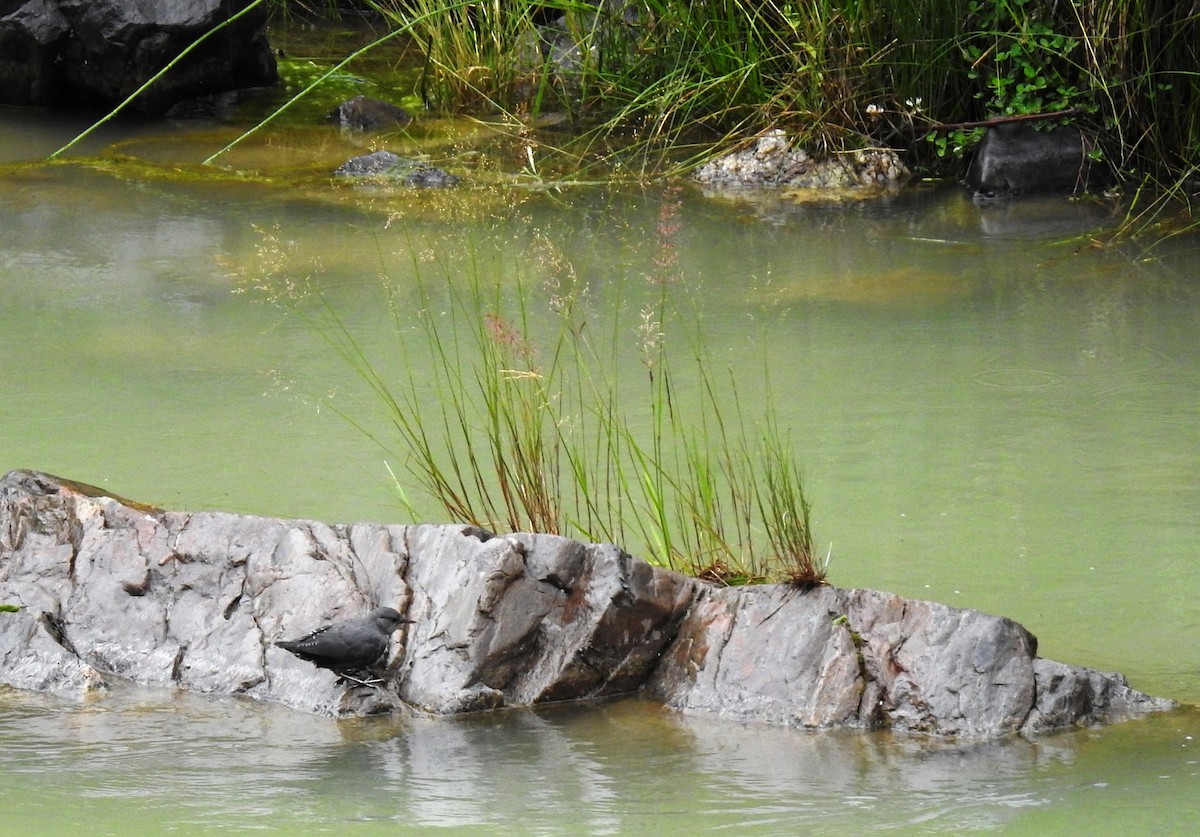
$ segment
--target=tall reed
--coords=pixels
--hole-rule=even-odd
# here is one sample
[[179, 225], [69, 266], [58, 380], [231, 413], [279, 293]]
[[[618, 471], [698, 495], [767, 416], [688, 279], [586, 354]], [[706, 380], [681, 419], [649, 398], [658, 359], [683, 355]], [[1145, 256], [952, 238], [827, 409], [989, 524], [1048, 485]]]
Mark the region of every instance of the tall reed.
[[646, 138], [677, 141], [696, 131], [750, 132], [784, 120], [813, 137], [846, 130], [856, 118], [856, 102], [876, 56], [864, 39], [869, 22], [858, 15], [861, 4], [800, 4], [778, 0], [702, 0], [686, 3], [675, 0], [654, 0], [628, 5], [561, 0], [540, 3], [491, 1], [438, 15], [441, 0], [380, 1], [375, 5], [411, 31], [426, 53], [426, 78], [422, 85], [429, 101], [445, 107], [478, 107], [481, 103], [513, 112], [565, 108], [582, 123], [600, 124], [604, 130], [632, 130]]
[[[558, 109], [599, 138], [619, 137], [626, 150], [667, 150], [656, 171], [695, 164], [707, 154], [770, 127], [785, 127], [803, 143], [829, 153], [875, 143], [903, 148], [913, 162], [939, 172], [951, 171], [977, 135], [966, 131], [954, 139], [927, 129], [1001, 113], [1037, 113], [1069, 106], [1076, 120], [1105, 137], [1098, 150], [1124, 178], [1141, 182], [1125, 231], [1155, 227], [1171, 202], [1188, 204], [1200, 165], [1200, 6], [1163, 0], [1082, 0], [1068, 4], [1046, 0], [862, 0], [850, 3], [816, 0], [640, 0], [628, 3], [563, 0], [362, 0], [390, 20], [394, 29], [375, 40], [374, 47], [402, 36], [416, 40], [425, 58], [420, 92], [433, 108], [502, 111], [517, 117]], [[306, 8], [335, 8], [325, 0], [308, 0]], [[141, 89], [100, 121], [108, 120], [141, 93]], [[262, 124], [207, 159], [211, 162]], [[265, 119], [264, 125], [292, 104], [291, 100]], [[158, 75], [172, 71], [182, 54]], [[264, 0], [252, 0], [240, 14]]]
[[369, 430], [361, 415], [343, 415], [377, 441], [401, 467], [395, 476], [402, 500], [415, 517], [432, 501], [452, 518], [494, 531], [540, 531], [616, 543], [633, 553], [678, 570], [728, 583], [774, 580], [814, 585], [824, 579], [825, 567], [812, 550], [806, 494], [790, 441], [775, 421], [742, 405], [736, 382], [748, 380], [748, 369], [718, 370], [700, 335], [701, 324], [671, 260], [677, 199], [666, 194], [651, 275], [623, 281], [650, 284], [652, 293], [631, 324], [619, 311], [602, 313], [568, 262], [545, 238], [535, 239], [529, 258], [513, 265], [495, 264], [470, 245], [457, 255], [421, 258], [428, 248], [409, 242], [415, 285], [388, 283], [391, 328], [397, 336], [398, 367], [389, 371], [364, 349], [364, 340], [323, 296], [310, 300], [282, 297], [332, 346], [384, 408], [391, 432]]
[[[905, 149], [913, 163], [933, 171], [953, 172], [979, 132], [929, 133], [929, 128], [1012, 113], [1022, 114], [1071, 109], [1074, 120], [1106, 137], [1101, 149], [1114, 171], [1157, 185], [1155, 196], [1184, 197], [1200, 162], [1200, 9], [1193, 4], [1115, 0], [1057, 3], [1046, 0], [862, 0], [852, 3], [782, 0], [647, 0], [633, 4], [593, 4], [572, 0], [485, 2], [442, 12], [443, 0], [379, 0], [377, 7], [411, 30], [426, 52], [425, 92], [437, 106], [496, 109], [515, 114], [553, 109], [566, 111], [578, 125], [647, 148], [670, 148], [673, 161], [694, 141], [700, 153], [771, 127], [784, 127], [810, 147], [830, 152], [877, 143]], [[577, 45], [568, 62], [562, 60], [569, 44]]]

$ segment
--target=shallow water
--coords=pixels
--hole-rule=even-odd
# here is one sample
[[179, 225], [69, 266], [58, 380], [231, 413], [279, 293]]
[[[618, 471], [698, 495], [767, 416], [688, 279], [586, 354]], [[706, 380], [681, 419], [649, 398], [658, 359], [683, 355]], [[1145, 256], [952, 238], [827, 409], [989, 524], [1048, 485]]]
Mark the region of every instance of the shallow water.
[[100, 834], [266, 831], [299, 834], [355, 833], [546, 834], [792, 834], [1001, 832], [1014, 834], [1188, 832], [1200, 810], [1197, 712], [1181, 712], [1106, 729], [985, 745], [958, 745], [888, 735], [841, 732], [809, 733], [678, 715], [637, 701], [446, 719], [365, 719], [337, 722], [254, 702], [126, 688], [84, 705], [0, 689], [0, 732], [6, 749], [0, 800], [6, 830], [13, 833]]
[[[382, 433], [386, 417], [311, 325], [248, 293], [234, 292], [266, 271], [317, 287], [383, 368], [395, 368], [379, 275], [403, 289], [415, 273], [475, 249], [484, 263], [546, 281], [555, 275], [535, 244], [544, 235], [588, 286], [588, 314], [632, 326], [654, 295], [662, 213], [669, 215], [682, 280], [670, 292], [685, 300], [717, 363], [739, 369], [739, 403], [756, 405], [758, 371], [766, 367], [804, 464], [818, 542], [831, 550], [833, 584], [880, 588], [1012, 616], [1038, 635], [1044, 656], [1128, 674], [1136, 688], [1200, 704], [1200, 518], [1200, 289], [1197, 239], [1177, 239], [1149, 253], [1093, 249], [1079, 234], [1106, 220], [1105, 207], [1054, 200], [976, 207], [953, 188], [915, 187], [892, 199], [864, 205], [740, 205], [685, 192], [677, 214], [663, 190], [544, 192], [510, 185], [494, 172], [454, 193], [403, 195], [333, 186], [324, 174], [356, 149], [335, 131], [268, 133], [218, 169], [197, 164], [238, 132], [227, 125], [108, 126], [80, 148], [86, 164], [4, 167], [0, 180], [0, 468], [42, 469], [161, 506], [328, 519], [403, 521], [381, 450], [330, 408], [347, 411]], [[1196, 711], [1031, 741], [965, 748], [876, 734], [806, 734], [673, 716], [636, 703], [457, 720], [328, 722], [250, 703], [128, 691], [82, 705], [0, 692], [4, 748], [0, 813], [6, 827], [96, 834], [248, 827], [319, 833], [354, 825], [486, 833], [621, 833], [715, 830], [748, 833], [872, 831], [1050, 833], [1185, 832], [1199, 812]], [[83, 126], [41, 114], [0, 110], [0, 162], [38, 161]], [[439, 145], [440, 164], [469, 160]]]

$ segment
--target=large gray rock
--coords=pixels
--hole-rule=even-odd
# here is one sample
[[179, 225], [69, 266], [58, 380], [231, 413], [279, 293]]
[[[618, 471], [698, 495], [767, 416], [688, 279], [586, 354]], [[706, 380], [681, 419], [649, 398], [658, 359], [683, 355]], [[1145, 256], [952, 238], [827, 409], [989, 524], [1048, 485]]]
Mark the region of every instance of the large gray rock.
[[648, 694], [674, 708], [806, 728], [876, 727], [965, 738], [992, 738], [1015, 732], [1036, 733], [1087, 723], [1118, 720], [1173, 707], [1172, 701], [1152, 698], [1129, 688], [1123, 677], [1036, 658], [1036, 639], [1020, 625], [1004, 618], [871, 590], [844, 590], [822, 586], [805, 591], [780, 585], [705, 590], [699, 595], [647, 689]]
[[[110, 107], [122, 101], [204, 34], [216, 28], [247, 6], [249, 0], [169, 0], [152, 3], [111, 0], [10, 0], [0, 3], [0, 104], [28, 106], [77, 105], [92, 109]], [[273, 84], [277, 79], [276, 63], [265, 34], [268, 10], [264, 4], [213, 34], [130, 104], [132, 109], [149, 114], [161, 114], [182, 100], [224, 91]]]
[[[442, 713], [627, 693], [639, 689], [685, 611], [693, 590], [687, 578], [633, 560], [610, 546], [586, 545], [550, 535], [516, 535], [499, 538], [462, 526], [344, 526], [213, 513], [166, 512], [99, 495], [95, 489], [31, 472], [12, 472], [0, 484], [0, 602], [24, 606], [19, 614], [0, 614], [0, 683], [71, 693], [114, 675], [145, 684], [256, 697], [330, 715], [412, 706]], [[301, 661], [272, 643], [385, 604], [419, 622], [396, 637], [386, 690], [342, 689], [333, 674]], [[47, 644], [45, 625], [57, 626], [58, 643]]]
[[[169, 512], [106, 496], [96, 489], [37, 473], [16, 470], [0, 480], [0, 603], [22, 605], [20, 613], [0, 613], [0, 684], [71, 694], [100, 689], [114, 676], [145, 684], [249, 696], [329, 715], [415, 709], [443, 714], [644, 692], [678, 709], [802, 727], [879, 727], [975, 738], [1034, 732], [1163, 710], [1173, 704], [1135, 692], [1119, 677], [1037, 658], [1035, 638], [1010, 620], [874, 591], [772, 586], [716, 588], [636, 560], [610, 545], [586, 544], [555, 536], [522, 534], [497, 537], [466, 526], [337, 525], [212, 513]], [[343, 687], [332, 672], [315, 668], [272, 643], [384, 605], [416, 621], [394, 636], [383, 688]]]

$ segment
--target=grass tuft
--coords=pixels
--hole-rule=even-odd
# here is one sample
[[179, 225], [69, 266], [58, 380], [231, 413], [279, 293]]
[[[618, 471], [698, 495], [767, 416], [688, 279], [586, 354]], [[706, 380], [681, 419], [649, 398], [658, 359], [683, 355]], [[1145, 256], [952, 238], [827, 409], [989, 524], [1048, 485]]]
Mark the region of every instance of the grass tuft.
[[493, 531], [536, 531], [612, 543], [661, 565], [725, 584], [772, 580], [808, 585], [822, 582], [826, 563], [814, 554], [809, 527], [809, 504], [790, 440], [770, 411], [763, 417], [743, 404], [737, 381], [747, 381], [747, 369], [722, 368], [704, 347], [702, 321], [689, 296], [671, 245], [679, 228], [677, 195], [668, 190], [663, 199], [654, 253], [645, 276], [625, 279], [651, 291], [632, 319], [598, 304], [564, 255], [543, 238], [535, 237], [525, 258], [512, 265], [489, 260], [475, 247], [456, 248], [454, 256], [438, 256], [416, 241], [407, 241], [416, 284], [385, 281], [390, 330], [396, 335], [396, 354], [373, 359], [355, 330], [312, 282], [297, 282], [279, 269], [279, 243], [268, 234], [262, 251], [266, 276], [242, 278], [303, 318], [348, 365], [386, 415], [387, 430], [369, 429], [367, 418], [325, 403], [387, 451], [402, 503], [414, 520], [427, 519], [432, 503], [452, 519]]

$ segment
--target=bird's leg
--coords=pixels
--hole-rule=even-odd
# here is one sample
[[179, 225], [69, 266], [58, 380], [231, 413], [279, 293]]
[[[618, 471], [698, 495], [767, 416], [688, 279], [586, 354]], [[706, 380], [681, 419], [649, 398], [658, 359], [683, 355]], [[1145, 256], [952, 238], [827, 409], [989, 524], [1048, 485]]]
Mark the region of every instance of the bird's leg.
[[379, 678], [362, 679], [346, 673], [342, 673], [338, 680], [342, 682], [351, 682], [361, 686], [372, 687], [377, 687], [382, 685], [384, 681]]

